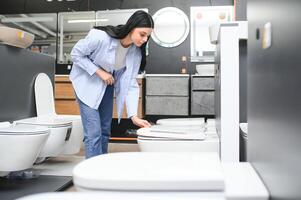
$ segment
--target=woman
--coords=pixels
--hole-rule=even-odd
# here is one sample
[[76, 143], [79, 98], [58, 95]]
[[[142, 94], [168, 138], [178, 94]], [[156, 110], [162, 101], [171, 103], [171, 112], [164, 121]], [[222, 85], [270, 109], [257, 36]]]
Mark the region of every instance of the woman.
[[140, 127], [149, 127], [150, 125], [148, 121], [138, 118], [137, 113], [139, 93], [139, 88], [136, 79], [140, 66], [143, 69], [145, 65], [145, 46], [154, 27], [152, 17], [147, 13], [141, 10], [135, 12], [128, 20], [126, 25], [94, 27], [84, 39], [79, 40], [73, 48], [71, 54], [73, 65], [70, 76], [78, 101], [84, 129], [84, 138], [86, 159], [100, 154], [107, 153], [112, 119], [114, 86], [115, 90], [118, 118], [119, 122], [123, 109], [123, 105], [126, 104], [127, 112], [128, 116], [134, 124]]

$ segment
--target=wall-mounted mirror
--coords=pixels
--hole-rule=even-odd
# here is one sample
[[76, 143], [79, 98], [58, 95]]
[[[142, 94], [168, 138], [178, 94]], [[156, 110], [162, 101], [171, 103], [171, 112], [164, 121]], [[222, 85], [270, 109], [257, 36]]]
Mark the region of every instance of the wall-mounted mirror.
[[189, 33], [190, 26], [189, 24], [189, 20], [186, 14], [181, 10], [177, 8], [173, 7], [168, 7], [158, 10], [153, 16], [153, 18], [155, 26], [154, 30], [151, 36], [154, 41], [154, 42], [163, 47], [174, 47], [179, 45], [185, 40]]
[[191, 7], [190, 10], [191, 34], [190, 33], [191, 39], [191, 62], [214, 62], [214, 57], [216, 45], [211, 44], [210, 40], [209, 31], [209, 26], [218, 22], [228, 22], [234, 20], [234, 11], [233, 6], [201, 6], [199, 7]]
[[27, 47], [31, 50], [35, 52], [47, 54], [55, 58], [56, 58], [56, 46], [57, 24], [57, 13], [44, 13], [42, 14], [18, 14], [0, 15], [1, 23], [2, 24], [9, 27], [14, 28], [20, 29], [26, 31], [35, 35], [35, 38], [31, 46]]

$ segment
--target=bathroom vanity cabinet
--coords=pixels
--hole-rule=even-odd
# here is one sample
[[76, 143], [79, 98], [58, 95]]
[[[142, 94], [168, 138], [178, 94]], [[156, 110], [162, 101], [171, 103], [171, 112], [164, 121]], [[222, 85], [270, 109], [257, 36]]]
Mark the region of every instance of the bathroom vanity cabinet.
[[189, 116], [189, 75], [187, 74], [181, 75], [183, 74], [149, 74], [145, 76], [146, 85], [145, 108], [145, 115], [176, 115]]
[[191, 77], [191, 115], [213, 115], [215, 114], [214, 107], [214, 77], [207, 76], [193, 75]]
[[[144, 117], [143, 102], [143, 98], [142, 98], [144, 94], [143, 93], [143, 86], [144, 78], [137, 78], [137, 80], [139, 87], [139, 95], [138, 108], [137, 115], [139, 118], [143, 118]], [[113, 118], [117, 118], [117, 110], [116, 106], [115, 97], [114, 97], [113, 114]], [[128, 118], [127, 115], [126, 109], [126, 105], [125, 103], [123, 112], [122, 117], [123, 119], [127, 119]]]
[[[76, 115], [80, 114], [78, 105], [76, 101], [75, 95], [72, 84], [70, 80], [68, 75], [56, 75], [55, 78], [55, 102], [56, 112], [59, 114], [71, 114]], [[143, 93], [143, 78], [137, 78], [138, 84], [139, 84], [140, 92], [138, 107], [138, 111], [137, 115], [140, 117], [144, 117], [143, 106], [143, 97], [142, 99]], [[114, 99], [113, 114], [113, 118], [117, 118], [117, 113], [116, 109], [115, 98]], [[126, 110], [125, 108], [123, 113], [122, 118], [127, 118]]]
[[78, 105], [76, 101], [76, 99], [72, 84], [70, 80], [68, 75], [56, 75], [55, 78], [55, 107], [57, 114], [64, 114], [79, 115], [80, 113]]

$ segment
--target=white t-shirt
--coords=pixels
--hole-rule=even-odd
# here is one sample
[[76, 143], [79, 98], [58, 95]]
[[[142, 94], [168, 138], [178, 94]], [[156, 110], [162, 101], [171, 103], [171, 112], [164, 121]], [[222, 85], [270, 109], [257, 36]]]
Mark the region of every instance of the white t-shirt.
[[118, 70], [125, 66], [125, 59], [127, 52], [129, 48], [129, 47], [126, 48], [122, 46], [120, 42], [119, 42], [116, 50], [115, 61], [115, 70]]

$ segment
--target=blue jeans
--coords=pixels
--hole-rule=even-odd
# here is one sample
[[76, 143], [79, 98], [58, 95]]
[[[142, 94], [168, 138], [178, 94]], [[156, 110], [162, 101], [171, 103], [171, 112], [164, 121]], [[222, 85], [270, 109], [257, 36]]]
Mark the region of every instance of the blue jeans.
[[102, 100], [97, 110], [91, 108], [82, 102], [77, 98], [79, 105], [84, 131], [84, 136], [85, 152], [86, 158], [88, 158], [102, 154], [108, 153], [108, 146], [111, 129], [112, 116], [113, 108], [113, 101], [114, 85], [108, 85]]

